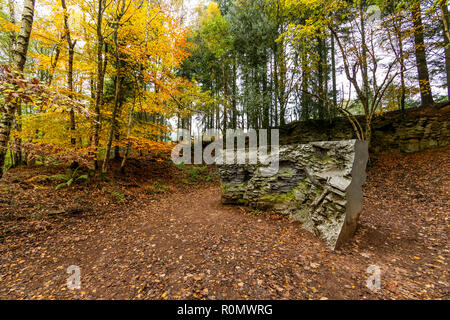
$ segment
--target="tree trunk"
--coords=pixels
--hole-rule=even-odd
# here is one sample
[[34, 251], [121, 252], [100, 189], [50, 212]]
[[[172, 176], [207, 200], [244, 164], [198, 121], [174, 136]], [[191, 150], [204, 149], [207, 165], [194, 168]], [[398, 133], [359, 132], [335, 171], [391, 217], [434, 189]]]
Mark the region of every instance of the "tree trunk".
[[285, 54], [283, 42], [280, 42], [279, 46], [277, 46], [278, 50], [279, 63], [278, 66], [278, 74], [279, 78], [278, 83], [279, 87], [277, 91], [278, 95], [278, 103], [280, 108], [279, 117], [280, 125], [285, 125], [286, 123], [285, 119], [286, 111], [286, 76], [287, 70], [285, 58]]
[[[14, 167], [21, 165], [23, 163], [22, 150], [22, 139], [18, 137], [17, 136], [14, 140], [14, 152], [11, 152], [14, 158]], [[22, 113], [20, 102], [18, 106], [16, 109], [16, 117], [14, 121], [13, 127], [15, 131], [20, 132], [22, 131], [21, 117]]]
[[[11, 31], [10, 33], [9, 52], [9, 63], [12, 64], [13, 58], [16, 42], [16, 33], [15, 31]], [[8, 6], [10, 18], [10, 22], [15, 25], [16, 24], [15, 15], [15, 9], [13, 0], [8, 0]]]
[[111, 125], [108, 137], [106, 149], [105, 156], [102, 167], [102, 176], [106, 175], [108, 163], [109, 160], [112, 144], [113, 139], [116, 127], [117, 126], [116, 121], [117, 114], [119, 110], [119, 102], [121, 87], [121, 75], [120, 54], [118, 37], [118, 33], [119, 23], [124, 13], [125, 7], [125, 1], [123, 1], [121, 11], [117, 17], [114, 29], [115, 58], [116, 66], [116, 77], [115, 88], [114, 105], [112, 114]]
[[[68, 47], [68, 76], [67, 80], [69, 93], [69, 98], [73, 98], [73, 67], [74, 49], [76, 42], [71, 40], [70, 27], [69, 29], [68, 15], [65, 0], [61, 0], [62, 7], [64, 11], [64, 19], [65, 37], [67, 41]], [[75, 115], [72, 107], [69, 112], [70, 120], [69, 128], [70, 132], [70, 140], [73, 147], [76, 143], [76, 139], [74, 135], [75, 129]]]
[[332, 80], [332, 84], [333, 88], [332, 91], [333, 106], [337, 108], [337, 89], [336, 70], [336, 58], [335, 54], [336, 54], [334, 37], [335, 36], [331, 35], [331, 56]]
[[48, 80], [47, 85], [50, 86], [53, 80], [54, 73], [59, 59], [60, 51], [59, 44], [56, 44], [55, 47], [55, 55], [56, 56], [52, 57], [51, 63]]
[[[101, 125], [101, 109], [103, 102], [103, 92], [105, 69], [103, 65], [103, 48], [104, 42], [102, 30], [102, 25], [104, 9], [104, 0], [99, 0], [98, 4], [97, 25], [97, 74], [96, 95], [94, 111], [95, 111], [95, 115], [93, 135], [93, 139], [92, 139], [95, 156], [95, 168], [98, 169], [98, 157], [99, 137]], [[106, 47], [105, 50], [106, 53]]]
[[411, 7], [412, 19], [414, 27], [414, 37], [416, 58], [416, 62], [418, 73], [419, 82], [421, 98], [421, 105], [424, 106], [430, 105], [434, 103], [432, 95], [429, 75], [427, 63], [424, 39], [424, 30], [421, 15], [420, 1], [415, 1]]
[[401, 110], [403, 114], [405, 111], [406, 92], [405, 75], [406, 71], [405, 62], [404, 51], [403, 46], [403, 42], [400, 35], [399, 40], [400, 60], [401, 70], [400, 74], [401, 78], [401, 96], [400, 100]]
[[450, 21], [450, 14], [449, 16], [447, 1], [445, 0], [441, 0], [440, 5], [441, 17], [444, 28], [443, 32], [444, 34], [445, 66], [446, 70], [447, 88], [448, 99], [450, 100], [450, 33], [449, 29]]
[[369, 99], [370, 95], [369, 93], [370, 89], [369, 88], [368, 67], [368, 63], [367, 58], [368, 58], [366, 38], [365, 27], [366, 29], [365, 23], [363, 3], [365, 1], [361, 1], [360, 4], [360, 14], [361, 32], [362, 54], [362, 63], [361, 70], [363, 82], [364, 99], [366, 100], [362, 103], [365, 103], [368, 107], [369, 103]]
[[[23, 72], [26, 60], [26, 56], [33, 22], [35, 0], [24, 0], [24, 7], [22, 15], [21, 26], [17, 39], [16, 45], [13, 56], [13, 69], [21, 73]], [[16, 110], [19, 106], [16, 101], [15, 102], [9, 103], [5, 105], [3, 114], [1, 115], [0, 124], [0, 179], [3, 174], [3, 169], [5, 161], [11, 128], [14, 122]]]
[[225, 62], [222, 67], [223, 77], [222, 82], [223, 80], [223, 88], [225, 100], [223, 114], [223, 119], [224, 117], [223, 124], [223, 132], [225, 133], [228, 126], [228, 100], [229, 96], [228, 91], [228, 67], [227, 69]]
[[325, 62], [324, 51], [324, 43], [322, 37], [317, 37], [317, 50], [319, 54], [318, 68], [317, 72], [318, 72], [317, 84], [318, 90], [318, 99], [317, 103], [318, 109], [318, 118], [322, 121], [325, 117], [325, 100], [324, 87], [325, 77], [324, 66]]
[[232, 89], [232, 128], [235, 129], [237, 128], [237, 82], [237, 75], [236, 66], [237, 62], [235, 57], [234, 59], [233, 66], [233, 77], [232, 82], [233, 80]]
[[278, 109], [279, 98], [278, 100], [279, 93], [278, 62], [278, 44], [274, 42], [273, 49], [273, 72], [274, 92], [274, 125], [276, 128], [279, 124]]
[[405, 56], [403, 40], [403, 35], [402, 16], [397, 16], [399, 17], [395, 17], [392, 23], [393, 25], [394, 32], [399, 49], [398, 57], [400, 65], [401, 88], [400, 99], [400, 108], [403, 115], [405, 110], [406, 92], [405, 75], [406, 71], [405, 60]]
[[307, 120], [309, 119], [310, 111], [310, 97], [308, 93], [307, 94], [308, 90], [309, 80], [308, 73], [309, 73], [307, 61], [306, 52], [303, 54], [305, 55], [302, 59], [302, 81], [301, 88], [302, 86], [301, 101], [301, 119], [303, 120]]
[[14, 51], [13, 62], [15, 69], [20, 72], [23, 72], [26, 60], [26, 56], [32, 27], [34, 15], [34, 10], [35, 0], [24, 0], [24, 7], [22, 15], [21, 26], [19, 33], [17, 38], [16, 47]]
[[[21, 142], [22, 142], [21, 138], [16, 138], [14, 142], [15, 147], [15, 151], [10, 154], [14, 156], [13, 167], [20, 165], [22, 162], [22, 153]], [[13, 58], [13, 54], [15, 49], [16, 43], [16, 31], [11, 31], [10, 33], [9, 63], [12, 64]], [[18, 106], [16, 112], [16, 118], [14, 122], [13, 126], [16, 131], [20, 132], [22, 127], [21, 128], [20, 118], [22, 111], [20, 106]], [[10, 18], [10, 22], [15, 25], [16, 24], [15, 13], [15, 8], [13, 0], [9, 0], [8, 5]]]
[[263, 122], [262, 120], [263, 125], [262, 128], [267, 129], [269, 129], [270, 123], [269, 113], [270, 111], [269, 107], [267, 81], [267, 61], [264, 61], [264, 66], [262, 72], [262, 80], [263, 100]]
[[[126, 136], [127, 144], [124, 156], [121, 163], [120, 172], [123, 173], [125, 172], [125, 164], [130, 152], [131, 144], [129, 140], [131, 134], [133, 115], [134, 111], [136, 102], [136, 84], [135, 82], [133, 89], [133, 101], [128, 115], [127, 134]], [[178, 125], [178, 128], [180, 128], [180, 125]], [[180, 117], [177, 118], [180, 119]], [[180, 122], [179, 120], [178, 123]]]

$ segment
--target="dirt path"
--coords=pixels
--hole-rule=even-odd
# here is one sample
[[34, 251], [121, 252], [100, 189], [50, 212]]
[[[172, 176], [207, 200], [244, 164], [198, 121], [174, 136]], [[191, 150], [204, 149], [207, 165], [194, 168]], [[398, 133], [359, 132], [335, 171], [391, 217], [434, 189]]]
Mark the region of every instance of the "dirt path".
[[[323, 243], [307, 232], [296, 222], [268, 213], [261, 213], [238, 207], [220, 205], [220, 189], [215, 182], [198, 188], [187, 186], [183, 189], [157, 197], [137, 195], [135, 200], [120, 204], [95, 202], [90, 210], [81, 214], [41, 220], [16, 222], [28, 226], [27, 232], [12, 233], [0, 243], [0, 298], [125, 299], [262, 299], [283, 298], [287, 299], [406, 298], [448, 298], [448, 251], [449, 147], [415, 155], [380, 156], [369, 171], [361, 223], [354, 240], [339, 251], [331, 252]], [[371, 265], [377, 265], [381, 270], [381, 291], [373, 292], [366, 287], [367, 269]], [[66, 269], [70, 264], [81, 268], [81, 290], [68, 290]]]

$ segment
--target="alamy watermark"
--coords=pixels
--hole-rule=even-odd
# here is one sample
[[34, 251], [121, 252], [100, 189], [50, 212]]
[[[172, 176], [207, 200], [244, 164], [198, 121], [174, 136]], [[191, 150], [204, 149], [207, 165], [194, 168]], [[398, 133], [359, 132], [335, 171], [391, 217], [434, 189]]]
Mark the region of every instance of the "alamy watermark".
[[377, 5], [372, 5], [368, 7], [366, 11], [367, 17], [367, 22], [370, 23], [374, 22], [375, 21], [381, 20], [381, 10], [379, 6]]
[[366, 286], [372, 291], [377, 291], [381, 289], [381, 269], [376, 265], [371, 265], [367, 268], [366, 273], [371, 274], [369, 278], [366, 281]]
[[[183, 129], [179, 129], [176, 131], [179, 143], [172, 149], [171, 157], [174, 164], [206, 164], [210, 165], [215, 164], [262, 164], [260, 171], [262, 175], [271, 176], [277, 173], [279, 168], [279, 129], [273, 129], [269, 131], [265, 129], [249, 129], [245, 131], [241, 129], [226, 129], [225, 138], [221, 130], [213, 129], [209, 129], [199, 134], [192, 136], [189, 130]], [[204, 142], [208, 143], [204, 148]], [[270, 137], [270, 144], [267, 143]]]
[[66, 272], [70, 275], [67, 280], [67, 287], [71, 290], [77, 289], [81, 289], [81, 271], [80, 267], [75, 265], [72, 265], [67, 268]]

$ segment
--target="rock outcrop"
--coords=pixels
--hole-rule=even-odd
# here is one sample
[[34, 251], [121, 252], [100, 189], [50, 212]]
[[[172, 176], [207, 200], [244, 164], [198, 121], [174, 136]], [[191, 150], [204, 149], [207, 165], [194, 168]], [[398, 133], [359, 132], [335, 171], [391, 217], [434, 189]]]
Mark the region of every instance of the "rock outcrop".
[[279, 152], [279, 169], [271, 175], [267, 174], [267, 164], [226, 164], [218, 165], [222, 186], [222, 203], [227, 204], [236, 204], [247, 205], [257, 208], [270, 208], [277, 212], [288, 215], [301, 222], [304, 228], [312, 232], [324, 240], [331, 249], [335, 249], [351, 237], [355, 230], [362, 207], [362, 188], [366, 175], [365, 171], [368, 158], [368, 147], [366, 142], [353, 140], [329, 142], [316, 142], [300, 145], [281, 146]]
[[[430, 148], [444, 146], [450, 143], [450, 107], [449, 103], [442, 103], [431, 107], [422, 107], [409, 109], [403, 114], [399, 111], [394, 111], [385, 113], [375, 118], [372, 123], [372, 135], [370, 147], [371, 152], [375, 152], [394, 150], [407, 153], [416, 152]], [[336, 118], [332, 122], [323, 120], [296, 121], [281, 127], [280, 130], [280, 144], [284, 145], [292, 144], [307, 143], [313, 141], [337, 141], [357, 138], [349, 122], [346, 118]], [[358, 116], [358, 121], [364, 125], [364, 116]]]

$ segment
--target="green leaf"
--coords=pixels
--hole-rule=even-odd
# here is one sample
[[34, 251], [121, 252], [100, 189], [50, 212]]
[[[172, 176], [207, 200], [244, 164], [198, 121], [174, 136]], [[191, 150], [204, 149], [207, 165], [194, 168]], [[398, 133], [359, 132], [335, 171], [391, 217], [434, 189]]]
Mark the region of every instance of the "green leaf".
[[87, 175], [89, 174], [81, 175], [74, 180], [77, 181], [81, 179], [87, 180], [89, 177], [89, 175]]
[[70, 178], [67, 175], [63, 174], [55, 174], [57, 175], [53, 175], [48, 178], [51, 180], [60, 181], [64, 180], [68, 180]]
[[56, 186], [55, 190], [58, 190], [63, 187], [67, 185], [67, 183], [65, 182], [63, 183], [62, 183]]

